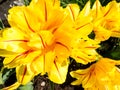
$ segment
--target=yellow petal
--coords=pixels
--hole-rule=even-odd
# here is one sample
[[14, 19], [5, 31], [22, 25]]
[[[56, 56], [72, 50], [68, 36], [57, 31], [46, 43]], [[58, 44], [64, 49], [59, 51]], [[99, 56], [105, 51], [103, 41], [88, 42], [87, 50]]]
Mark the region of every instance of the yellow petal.
[[17, 66], [21, 64], [25, 64], [27, 62], [32, 62], [28, 60], [25, 60], [29, 58], [27, 57], [26, 59], [27, 54], [28, 56], [31, 51], [32, 50], [30, 50], [17, 54], [13, 55], [11, 55], [5, 58], [3, 62], [5, 67], [12, 68]]
[[29, 82], [33, 79], [34, 75], [30, 68], [29, 69], [29, 65], [23, 65], [16, 67], [16, 73], [17, 81], [23, 85], [27, 84]]
[[68, 69], [68, 65], [69, 63], [66, 59], [62, 64], [57, 62], [58, 61], [54, 61], [54, 65], [52, 67], [50, 72], [48, 72], [48, 76], [50, 80], [56, 83], [61, 84], [65, 82], [67, 74]]
[[4, 57], [17, 54], [17, 53], [11, 51], [3, 50], [5, 49], [0, 49], [0, 56], [3, 56]]
[[79, 6], [76, 4], [71, 4], [67, 5], [66, 9], [68, 10], [70, 15], [73, 20], [74, 21], [75, 21], [79, 14], [80, 10]]
[[4, 59], [3, 64], [4, 62], [4, 67], [10, 68], [14, 68], [19, 65], [21, 64], [20, 61], [19, 57], [20, 58], [22, 58], [17, 56], [19, 55], [11, 55], [10, 57], [10, 55]]
[[91, 10], [90, 9], [90, 1], [88, 1], [80, 13], [80, 16], [88, 16], [89, 15]]
[[[87, 71], [83, 70], [78, 70], [70, 72], [70, 75], [73, 77], [77, 78], [78, 80], [75, 81], [70, 84], [74, 85], [78, 85], [82, 84], [82, 86], [88, 88], [88, 87], [92, 87], [92, 86], [95, 82], [95, 78], [93, 74], [90, 72], [86, 72], [89, 71], [89, 67], [88, 69], [85, 70]], [[88, 74], [91, 73], [91, 75]], [[88, 84], [88, 82], [89, 82], [89, 83]]]
[[[27, 29], [33, 32], [37, 31], [41, 29], [41, 24], [43, 23], [40, 22], [41, 20], [40, 16], [37, 16], [36, 13], [33, 12], [32, 9], [31, 9], [28, 7], [27, 7], [23, 9], [24, 10], [20, 12], [23, 14], [22, 18], [24, 21], [26, 25], [26, 29]], [[35, 17], [33, 20], [33, 15]], [[18, 22], [13, 21], [16, 23]], [[22, 27], [21, 25], [20, 27]], [[31, 13], [31, 14], [30, 15], [30, 13]], [[11, 14], [10, 13], [10, 15], [11, 15]], [[23, 24], [22, 23], [22, 25], [23, 25]], [[27, 32], [28, 32], [28, 31], [27, 30]]]
[[[68, 47], [63, 44], [59, 42], [58, 41], [55, 47], [55, 54], [58, 58], [59, 57], [57, 61], [62, 63], [64, 60], [64, 58], [68, 58], [70, 54], [70, 51]], [[63, 60], [62, 61], [62, 59], [63, 59]]]
[[5, 49], [9, 51], [15, 52], [18, 53], [16, 52], [20, 52], [24, 51], [24, 48], [20, 46], [20, 44], [24, 46], [25, 48], [26, 44], [26, 43], [28, 40], [24, 38], [25, 36], [22, 32], [17, 29], [11, 28], [7, 28], [2, 31], [2, 36], [0, 38], [0, 47], [1, 49]]
[[120, 38], [120, 30], [112, 30], [112, 34], [111, 35], [112, 37], [116, 37]]
[[[119, 15], [118, 11], [119, 13], [119, 3], [115, 2], [117, 1], [112, 1], [110, 2], [106, 5], [106, 6], [102, 8], [102, 12], [103, 12], [105, 17], [108, 18], [112, 16], [116, 16], [115, 17]], [[118, 13], [118, 15], [114, 14], [117, 13]], [[116, 13], [113, 13], [114, 12]]]
[[[31, 28], [30, 28], [25, 15], [24, 12], [26, 9], [26, 7], [24, 6], [17, 6], [15, 7], [14, 7], [9, 10], [8, 21], [12, 27], [14, 27], [18, 28], [25, 33], [29, 33], [27, 32], [31, 33], [32, 32]], [[19, 18], [20, 19], [15, 19], [15, 18]], [[24, 27], [24, 28], [23, 29], [23, 27]]]
[[101, 5], [99, 0], [96, 0], [92, 8], [93, 13], [92, 11], [93, 17], [94, 18], [99, 18], [103, 16], [101, 9], [102, 5]]
[[[109, 31], [104, 28], [100, 26], [98, 26], [94, 31], [96, 35], [95, 38], [96, 39], [100, 41], [103, 41], [109, 39], [111, 35], [111, 31]], [[106, 33], [106, 34], [105, 35], [105, 33]]]
[[[82, 37], [87, 36], [93, 31], [93, 24], [92, 23], [86, 22], [85, 23], [84, 22], [77, 22], [79, 24], [76, 27], [77, 32], [79, 33], [80, 36]], [[84, 23], [84, 24], [81, 24], [81, 23]], [[82, 21], [82, 20], [81, 20]], [[80, 24], [81, 24], [81, 25]]]
[[30, 65], [30, 67], [32, 71], [32, 73], [33, 71], [35, 75], [39, 74], [40, 72], [42, 76], [43, 75], [47, 72], [51, 71], [51, 67], [53, 64], [54, 56], [54, 52], [49, 52], [42, 55], [39, 55], [34, 58]]
[[83, 37], [86, 36], [87, 36], [92, 32], [93, 28], [93, 24], [91, 23], [92, 19], [92, 15], [90, 13], [91, 9], [90, 11], [90, 1], [88, 1], [84, 8], [83, 7], [82, 11], [80, 11], [78, 16], [75, 22], [75, 27], [78, 32], [82, 38], [83, 35]]

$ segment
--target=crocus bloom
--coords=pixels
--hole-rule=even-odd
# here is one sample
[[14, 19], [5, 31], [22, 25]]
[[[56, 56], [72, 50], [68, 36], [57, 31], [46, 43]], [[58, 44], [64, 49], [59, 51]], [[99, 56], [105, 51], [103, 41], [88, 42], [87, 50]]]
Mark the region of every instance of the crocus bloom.
[[89, 38], [88, 39], [88, 35], [92, 32], [93, 28], [92, 20], [92, 16], [93, 15], [89, 14], [91, 10], [90, 9], [90, 2], [87, 2], [87, 3], [83, 9], [82, 10], [82, 11], [79, 10], [79, 6], [76, 4], [68, 4], [67, 8], [65, 8], [68, 13], [69, 13], [69, 17], [72, 19], [73, 25], [73, 26], [78, 33], [81, 38], [78, 39], [74, 41], [74, 48], [73, 46], [71, 57], [73, 57], [76, 61], [76, 62], [84, 64], [87, 64], [88, 63], [96, 60], [98, 54], [96, 53], [95, 48], [96, 50], [99, 46], [98, 44], [100, 43], [96, 41]]
[[85, 38], [80, 38], [78, 41], [78, 43], [77, 41], [73, 48], [71, 53], [71, 57], [73, 57], [76, 61], [76, 62], [84, 64], [88, 64], [90, 62], [97, 60], [98, 56], [98, 52], [97, 54], [96, 50], [99, 46], [98, 43], [100, 43], [87, 37]]
[[113, 37], [120, 37], [120, 4], [115, 1], [113, 1], [109, 2], [106, 6], [102, 6], [99, 1], [100, 0], [96, 0], [96, 1], [93, 6], [92, 9], [92, 11], [90, 12], [93, 16], [93, 23], [94, 27], [93, 29], [95, 33], [96, 37], [94, 37], [98, 40], [102, 41], [106, 40], [110, 37], [112, 36]]
[[59, 6], [60, 2], [57, 0], [32, 0], [32, 1], [29, 6], [16, 6], [9, 10], [8, 20], [11, 26], [11, 28], [7, 28], [2, 31], [0, 36], [0, 47], [1, 51], [0, 55], [6, 57], [4, 60], [4, 67], [11, 68], [15, 68], [16, 66], [16, 71], [17, 81], [22, 84], [25, 84], [31, 80], [34, 76], [39, 74], [43, 75], [47, 73], [50, 80], [54, 81], [53, 82], [61, 84], [65, 81], [67, 73], [69, 63], [68, 58], [69, 58], [73, 43], [72, 42], [74, 38], [77, 33], [78, 32], [75, 33], [73, 28], [71, 27], [73, 23], [69, 22], [68, 23], [69, 18], [67, 18], [67, 12], [66, 12]]
[[70, 73], [72, 77], [76, 78], [77, 80], [73, 82], [72, 81], [72, 85], [78, 85], [82, 84], [83, 88], [85, 88], [85, 90], [119, 90], [120, 88], [120, 81], [119, 83], [120, 77], [119, 78], [120, 74], [120, 69], [115, 66], [116, 65], [120, 64], [120, 62], [118, 61], [113, 60], [106, 58], [102, 58], [94, 64], [92, 64], [89, 68], [80, 70], [73, 71]]

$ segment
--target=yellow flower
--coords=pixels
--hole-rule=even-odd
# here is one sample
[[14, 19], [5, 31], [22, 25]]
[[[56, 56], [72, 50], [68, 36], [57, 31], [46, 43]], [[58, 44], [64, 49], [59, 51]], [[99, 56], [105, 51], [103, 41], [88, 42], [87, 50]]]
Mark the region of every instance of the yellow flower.
[[74, 39], [78, 37], [77, 34], [72, 26], [73, 24], [67, 16], [68, 16], [68, 14], [64, 9], [60, 7], [60, 2], [57, 0], [32, 0], [32, 1], [29, 6], [18, 6], [14, 7], [9, 10], [8, 20], [11, 26], [11, 28], [7, 28], [2, 31], [0, 36], [0, 51], [1, 49], [0, 56], [1, 56], [7, 57], [4, 59], [4, 67], [11, 68], [16, 68], [16, 72], [17, 80], [18, 83], [25, 84], [31, 80], [34, 76], [39, 74], [43, 75], [48, 72], [48, 75], [49, 79], [56, 83], [60, 84], [64, 82], [66, 78], [69, 63], [68, 59], [71, 54], [72, 48], [74, 44], [72, 41], [74, 41]]
[[83, 37], [85, 38], [81, 38], [76, 40], [76, 44], [74, 44], [71, 54], [71, 58], [72, 56], [76, 61], [76, 62], [84, 64], [88, 64], [89, 62], [96, 61], [98, 57], [98, 52], [97, 54], [96, 49], [100, 46], [98, 44], [100, 43], [87, 37]]
[[73, 57], [76, 61], [76, 62], [84, 64], [87, 64], [88, 63], [96, 60], [98, 54], [96, 53], [95, 49], [99, 47], [98, 42], [88, 38], [88, 35], [92, 32], [93, 28], [92, 19], [92, 15], [89, 13], [91, 12], [90, 7], [90, 1], [89, 1], [82, 10], [83, 11], [80, 11], [79, 6], [76, 4], [68, 4], [68, 5], [65, 9], [69, 14], [69, 18], [71, 19], [73, 23], [73, 27], [75, 28], [75, 31], [79, 34], [75, 36], [77, 36], [80, 37], [73, 40], [75, 41], [72, 41], [74, 45], [72, 50], [71, 57]]
[[120, 17], [120, 4], [115, 1], [113, 1], [109, 2], [106, 6], [102, 6], [99, 1], [100, 0], [96, 0], [96, 1], [93, 6], [92, 9], [91, 13], [93, 16], [93, 22], [94, 26], [93, 30], [94, 30], [96, 36], [95, 38], [101, 41], [103, 41], [109, 39], [109, 37], [120, 37], [120, 19], [119, 21]]
[[[92, 65], [88, 68], [83, 70], [79, 70], [73, 71], [70, 73], [72, 77], [76, 78], [77, 80], [73, 82], [72, 81], [72, 85], [78, 85], [82, 84], [83, 88], [85, 88], [85, 90], [120, 90], [120, 82], [119, 83], [120, 76], [119, 78], [120, 74], [120, 69], [115, 66], [116, 65], [120, 64], [120, 61], [117, 61], [106, 58], [102, 58], [94, 64]], [[117, 89], [118, 87], [119, 89]]]

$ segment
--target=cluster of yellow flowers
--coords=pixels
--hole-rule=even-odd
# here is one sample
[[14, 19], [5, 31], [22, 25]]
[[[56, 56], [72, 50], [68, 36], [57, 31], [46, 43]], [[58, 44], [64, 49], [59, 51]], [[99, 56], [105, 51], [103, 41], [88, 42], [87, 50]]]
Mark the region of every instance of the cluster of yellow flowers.
[[[4, 68], [16, 68], [16, 72], [17, 82], [9, 87], [4, 88], [4, 90], [12, 90], [16, 88], [20, 85], [24, 85], [33, 79], [36, 75], [40, 74], [43, 75], [47, 73], [50, 80], [56, 83], [61, 84], [65, 82], [68, 70], [68, 67], [70, 63], [69, 58], [70, 57], [74, 58], [77, 63], [87, 64], [91, 62], [96, 61], [96, 63], [92, 64], [89, 68], [70, 72], [71, 76], [77, 79], [76, 81], [72, 82], [72, 85], [78, 85], [82, 84], [83, 88], [86, 90], [120, 90], [120, 81], [119, 83], [120, 75], [120, 69], [114, 65], [120, 65], [120, 61], [112, 60], [108, 58], [104, 58], [96, 52], [96, 49], [101, 46], [99, 45], [101, 41], [105, 41], [111, 37], [120, 37], [120, 4], [115, 1], [111, 1], [110, 3], [103, 7], [98, 0], [94, 4], [92, 8], [90, 8], [90, 2], [89, 0], [81, 12], [79, 6], [76, 4], [68, 4], [66, 8], [61, 8], [59, 0], [32, 0], [29, 6], [15, 6], [9, 10], [8, 21], [11, 27], [0, 31], [0, 56], [5, 56], [4, 63]], [[93, 31], [95, 33], [95, 37], [96, 38], [92, 39], [88, 37]]]

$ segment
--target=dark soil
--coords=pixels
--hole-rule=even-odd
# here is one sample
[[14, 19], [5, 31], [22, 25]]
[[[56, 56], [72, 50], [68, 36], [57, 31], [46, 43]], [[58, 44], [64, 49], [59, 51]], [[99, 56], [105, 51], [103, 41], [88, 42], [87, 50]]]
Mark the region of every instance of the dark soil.
[[[66, 83], [59, 85], [61, 84], [57, 84], [53, 83], [47, 79], [48, 78], [41, 76], [43, 77], [39, 76], [36, 76], [34, 82], [34, 90], [84, 90], [81, 85], [79, 86], [74, 86], [70, 85], [70, 82], [68, 82], [72, 80], [69, 78], [69, 80], [65, 82]], [[42, 86], [42, 83], [45, 82], [45, 86]]]

